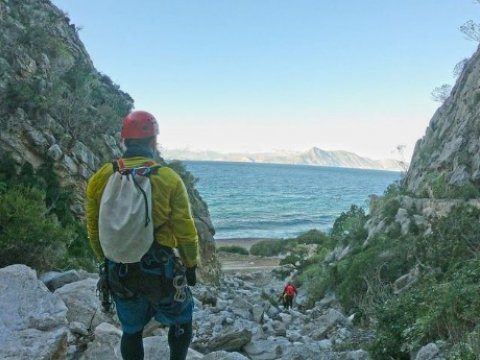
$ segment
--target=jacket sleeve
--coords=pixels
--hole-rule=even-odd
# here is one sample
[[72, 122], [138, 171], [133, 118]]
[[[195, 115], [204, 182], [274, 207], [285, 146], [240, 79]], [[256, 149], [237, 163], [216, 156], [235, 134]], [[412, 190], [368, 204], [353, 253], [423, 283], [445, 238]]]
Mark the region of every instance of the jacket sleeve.
[[187, 267], [191, 267], [197, 265], [198, 249], [198, 238], [196, 229], [192, 215], [187, 191], [183, 182], [180, 178], [179, 180], [172, 197], [171, 208], [171, 218], [173, 234], [177, 241], [177, 247], [183, 262]]
[[97, 177], [93, 176], [88, 183], [87, 187], [85, 204], [88, 236], [90, 245], [95, 255], [99, 261], [103, 260], [104, 258], [103, 252], [99, 240], [99, 231], [98, 227], [99, 209], [99, 205], [97, 197], [97, 183], [96, 178]]

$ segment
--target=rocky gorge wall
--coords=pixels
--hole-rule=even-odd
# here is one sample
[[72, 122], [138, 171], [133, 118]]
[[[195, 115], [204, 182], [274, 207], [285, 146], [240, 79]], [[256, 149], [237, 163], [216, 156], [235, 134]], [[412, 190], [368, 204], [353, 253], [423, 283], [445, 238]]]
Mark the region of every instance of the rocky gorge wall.
[[[53, 161], [55, 172], [59, 176], [61, 185], [73, 190], [75, 198], [71, 209], [79, 219], [84, 216], [83, 199], [87, 180], [101, 164], [121, 156], [123, 150], [119, 134], [121, 120], [133, 107], [134, 101], [105, 75], [97, 71], [78, 35], [79, 28], [72, 24], [67, 15], [46, 0], [1, 0], [0, 7], [0, 155], [10, 153], [19, 165], [28, 161], [35, 169], [49, 159]], [[204, 277], [217, 278], [219, 272], [213, 240], [214, 229], [209, 218], [208, 208], [192, 185], [187, 185], [200, 236]]]
[[[473, 55], [467, 62], [450, 95], [436, 112], [432, 118], [423, 138], [417, 142], [409, 170], [405, 179], [405, 184], [408, 190], [418, 196], [427, 197], [456, 197], [456, 189], [467, 187], [479, 188], [480, 184], [480, 115], [480, 48]], [[446, 183], [446, 188], [438, 189]]]

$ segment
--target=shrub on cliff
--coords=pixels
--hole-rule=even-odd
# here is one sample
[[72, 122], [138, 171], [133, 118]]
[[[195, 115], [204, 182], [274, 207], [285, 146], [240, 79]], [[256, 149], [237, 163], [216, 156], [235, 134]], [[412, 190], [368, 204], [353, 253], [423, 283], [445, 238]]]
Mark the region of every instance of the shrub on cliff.
[[66, 245], [75, 239], [75, 234], [70, 227], [62, 227], [54, 215], [50, 214], [45, 203], [45, 193], [38, 189], [31, 187], [16, 186], [0, 193], [0, 249], [0, 267], [20, 263], [41, 271], [62, 267], [67, 252]]
[[[415, 284], [410, 288], [395, 296], [391, 295], [377, 307], [377, 335], [372, 351], [376, 359], [393, 358], [409, 358], [408, 354], [431, 341], [444, 340], [451, 349], [452, 354], [462, 354], [460, 357], [454, 355], [450, 358], [467, 359], [472, 355], [480, 353], [480, 345], [477, 325], [480, 321], [480, 262], [479, 258], [480, 252], [480, 209], [464, 206], [453, 209], [447, 216], [435, 221], [432, 225], [432, 233], [428, 236], [413, 236], [403, 240], [404, 251], [409, 251], [422, 270]], [[400, 254], [399, 248], [395, 254]]]
[[[0, 155], [0, 194], [2, 204], [0, 226], [0, 236], [2, 245], [1, 266], [16, 263], [22, 263], [39, 270], [56, 268], [60, 269], [81, 267], [90, 270], [94, 269], [93, 256], [89, 247], [85, 228], [83, 224], [75, 218], [70, 210], [70, 206], [72, 202], [72, 193], [60, 187], [60, 183], [53, 169], [53, 162], [47, 161], [36, 170], [28, 163], [24, 163], [20, 168], [9, 153]], [[14, 237], [18, 230], [20, 237]], [[36, 254], [32, 259], [30, 253]], [[47, 250], [43, 252], [44, 246]]]
[[368, 233], [364, 226], [368, 218], [363, 208], [353, 205], [347, 212], [343, 212], [335, 221], [332, 229], [330, 235], [334, 243], [344, 245], [354, 245], [362, 242], [367, 238]]

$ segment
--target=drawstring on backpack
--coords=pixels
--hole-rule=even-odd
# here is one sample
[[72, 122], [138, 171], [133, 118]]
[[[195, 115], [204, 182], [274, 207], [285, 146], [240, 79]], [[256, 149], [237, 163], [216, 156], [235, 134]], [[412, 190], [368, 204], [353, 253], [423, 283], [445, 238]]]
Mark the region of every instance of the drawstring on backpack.
[[159, 165], [151, 167], [149, 166], [144, 166], [136, 168], [129, 169], [125, 168], [123, 158], [113, 162], [113, 170], [121, 173], [119, 174], [126, 175], [128, 179], [130, 175], [135, 186], [141, 193], [144, 199], [145, 207], [145, 227], [147, 227], [151, 221], [149, 214], [148, 200], [147, 195], [144, 189], [140, 185], [135, 178], [136, 175], [148, 177], [152, 173], [152, 169], [156, 169], [160, 167]]
[[132, 179], [137, 189], [139, 189], [143, 196], [145, 205], [145, 227], [147, 227], [151, 220], [149, 216], [149, 211], [147, 195], [144, 190], [138, 183], [135, 179], [135, 171], [132, 171]]

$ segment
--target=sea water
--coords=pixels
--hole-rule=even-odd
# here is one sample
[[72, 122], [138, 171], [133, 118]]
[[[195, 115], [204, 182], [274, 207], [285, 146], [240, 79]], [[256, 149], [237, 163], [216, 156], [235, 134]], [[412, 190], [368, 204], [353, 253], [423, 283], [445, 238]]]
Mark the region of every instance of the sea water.
[[341, 213], [349, 210], [352, 204], [362, 207], [367, 211], [369, 195], [381, 195], [389, 185], [399, 180], [401, 176], [400, 172], [294, 165], [190, 161], [185, 161], [188, 170], [199, 180], [196, 187], [208, 205], [212, 221], [216, 230], [215, 239], [246, 238], [283, 238], [294, 237], [313, 228], [328, 231]]

